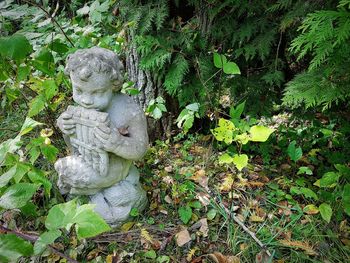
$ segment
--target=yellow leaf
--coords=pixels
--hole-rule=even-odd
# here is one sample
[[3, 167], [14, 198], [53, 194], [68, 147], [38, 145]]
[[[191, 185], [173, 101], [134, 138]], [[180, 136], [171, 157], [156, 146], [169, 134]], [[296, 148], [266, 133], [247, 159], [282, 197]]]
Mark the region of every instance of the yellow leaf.
[[131, 229], [131, 227], [136, 223], [134, 222], [126, 222], [128, 223], [124, 223], [121, 227], [121, 230], [124, 232], [126, 232]]
[[264, 218], [256, 215], [251, 215], [249, 219], [249, 221], [254, 222], [263, 222], [266, 220]]
[[238, 257], [234, 256], [226, 256], [219, 252], [215, 252], [211, 254], [209, 254], [209, 255], [214, 262], [219, 263], [239, 263], [240, 261], [240, 259]]
[[188, 253], [186, 259], [188, 262], [191, 262], [194, 255], [197, 250], [198, 252], [199, 248], [197, 247], [195, 247], [191, 249]]
[[303, 210], [304, 212], [305, 213], [309, 215], [314, 215], [319, 213], [319, 210], [315, 205], [311, 204], [306, 206], [305, 206]]
[[149, 233], [146, 229], [142, 228], [141, 231], [141, 237], [146, 240], [150, 242], [151, 244], [153, 241], [153, 239]]
[[224, 179], [224, 180], [220, 187], [219, 186], [220, 191], [225, 192], [230, 191], [234, 182], [234, 180], [232, 174], [228, 174]]

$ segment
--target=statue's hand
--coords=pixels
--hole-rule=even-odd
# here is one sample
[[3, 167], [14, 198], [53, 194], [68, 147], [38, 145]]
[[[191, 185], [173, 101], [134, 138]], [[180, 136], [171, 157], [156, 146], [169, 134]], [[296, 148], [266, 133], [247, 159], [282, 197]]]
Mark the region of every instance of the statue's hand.
[[75, 128], [76, 126], [72, 118], [72, 114], [66, 111], [61, 114], [57, 121], [57, 124], [61, 131], [65, 134], [70, 135], [75, 133]]
[[97, 139], [97, 145], [102, 149], [109, 152], [113, 152], [120, 143], [121, 136], [122, 136], [115, 127], [107, 126], [106, 124], [102, 124], [97, 127], [95, 127], [95, 136]]

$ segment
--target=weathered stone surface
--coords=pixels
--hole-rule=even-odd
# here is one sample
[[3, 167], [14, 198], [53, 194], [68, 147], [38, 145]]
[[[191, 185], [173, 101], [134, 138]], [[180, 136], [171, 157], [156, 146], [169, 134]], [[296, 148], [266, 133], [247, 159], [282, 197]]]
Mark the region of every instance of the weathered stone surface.
[[127, 219], [132, 208], [143, 209], [147, 203], [146, 195], [139, 183], [139, 174], [136, 167], [132, 165], [132, 161], [140, 159], [146, 151], [148, 146], [148, 139], [146, 119], [142, 110], [130, 97], [119, 93], [122, 81], [122, 66], [114, 52], [101, 48], [95, 47], [93, 48], [80, 50], [69, 56], [67, 60], [66, 72], [71, 78], [73, 89], [73, 99], [79, 106], [69, 106], [66, 111], [61, 114], [57, 121], [58, 126], [64, 134], [65, 141], [71, 150], [72, 155], [59, 159], [55, 164], [55, 168], [59, 175], [58, 186], [62, 194], [81, 195], [88, 195], [91, 203], [96, 204], [96, 210], [111, 226], [116, 226]]

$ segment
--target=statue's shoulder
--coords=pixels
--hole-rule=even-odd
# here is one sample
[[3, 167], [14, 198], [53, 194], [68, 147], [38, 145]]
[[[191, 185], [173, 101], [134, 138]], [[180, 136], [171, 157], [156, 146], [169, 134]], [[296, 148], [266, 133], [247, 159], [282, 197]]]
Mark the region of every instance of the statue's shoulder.
[[120, 115], [121, 113], [130, 115], [131, 116], [140, 115], [144, 115], [144, 113], [140, 106], [129, 96], [124, 94], [115, 94], [111, 102], [108, 112], [111, 114], [116, 114]]

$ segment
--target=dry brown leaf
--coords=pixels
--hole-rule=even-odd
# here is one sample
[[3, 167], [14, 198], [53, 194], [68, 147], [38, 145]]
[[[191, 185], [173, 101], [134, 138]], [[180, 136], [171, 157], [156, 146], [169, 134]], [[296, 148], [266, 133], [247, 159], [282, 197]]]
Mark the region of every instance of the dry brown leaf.
[[88, 253], [87, 258], [87, 260], [91, 260], [97, 257], [101, 252], [101, 250], [97, 248], [94, 249]]
[[247, 186], [252, 187], [258, 187], [256, 188], [262, 187], [266, 184], [265, 183], [256, 181], [251, 181], [253, 182], [247, 182]]
[[242, 251], [246, 250], [249, 246], [247, 243], [241, 243], [239, 246], [240, 250]]
[[186, 228], [182, 230], [175, 235], [177, 245], [180, 247], [184, 245], [190, 241], [191, 241], [191, 238], [189, 233], [187, 229]]
[[237, 257], [235, 256], [226, 256], [219, 252], [215, 252], [211, 254], [208, 255], [212, 258], [210, 259], [214, 260], [217, 263], [239, 263], [240, 261], [241, 260]]
[[190, 177], [190, 179], [196, 182], [200, 185], [206, 189], [208, 189], [208, 178], [205, 174], [205, 170], [201, 169], [197, 171], [196, 171], [193, 176]]
[[169, 195], [166, 195], [164, 198], [165, 202], [169, 203], [167, 204], [172, 204], [173, 202]]
[[306, 254], [311, 255], [317, 255], [317, 252], [312, 248], [308, 242], [297, 241], [289, 240], [279, 240], [280, 243], [285, 246], [291, 247], [296, 249], [300, 249], [304, 251], [305, 251]]
[[196, 198], [197, 199], [200, 201], [203, 206], [208, 206], [210, 203], [210, 196], [207, 194], [202, 192], [198, 192], [200, 193], [197, 193]]
[[219, 188], [221, 192], [226, 192], [230, 191], [234, 182], [234, 180], [232, 174], [227, 174]]
[[164, 169], [166, 172], [171, 173], [173, 170], [173, 168], [170, 164], [168, 167], [167, 165]]
[[201, 226], [199, 230], [203, 235], [203, 237], [207, 237], [208, 235], [209, 230], [207, 220], [207, 218], [202, 218], [204, 219], [200, 219], [199, 221], [201, 224]]

